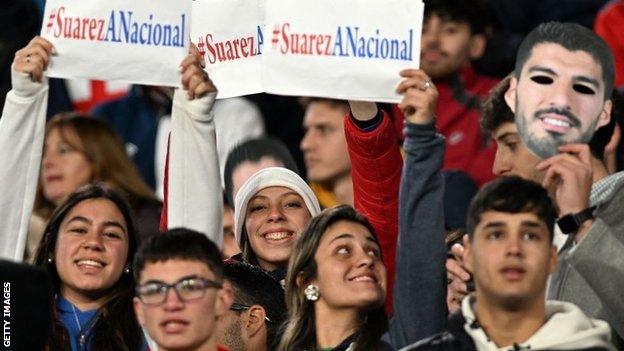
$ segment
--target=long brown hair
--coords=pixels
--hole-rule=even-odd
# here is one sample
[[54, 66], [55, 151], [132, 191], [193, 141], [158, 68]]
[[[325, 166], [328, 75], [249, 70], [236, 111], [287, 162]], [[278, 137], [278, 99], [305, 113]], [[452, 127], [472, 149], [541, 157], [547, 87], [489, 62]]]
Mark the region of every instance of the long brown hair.
[[[72, 113], [56, 115], [46, 124], [46, 139], [52, 130], [58, 130], [62, 140], [72, 147], [85, 155], [91, 165], [93, 177], [90, 182], [104, 182], [127, 196], [131, 203], [140, 198], [157, 201], [151, 189], [141, 178], [136, 168], [127, 155], [122, 142], [118, 136], [105, 122], [90, 117]], [[47, 220], [57, 206], [44, 197], [41, 179], [39, 179], [33, 212]]]
[[[289, 315], [289, 319], [285, 327], [281, 342], [278, 351], [305, 350], [317, 350], [315, 324], [314, 303], [306, 299], [304, 292], [305, 284], [317, 276], [317, 264], [314, 258], [322, 237], [330, 226], [339, 221], [348, 221], [364, 225], [376, 239], [375, 230], [365, 217], [355, 211], [350, 205], [339, 205], [325, 210], [311, 220], [302, 232], [291, 254], [285, 286], [286, 302]], [[366, 310], [360, 311], [361, 323], [355, 340], [354, 351], [379, 351], [379, 341], [388, 328], [388, 321], [382, 301], [379, 305]]]
[[[118, 281], [109, 289], [108, 298], [103, 306], [99, 308], [93, 330], [91, 343], [93, 351], [139, 350], [142, 342], [142, 333], [135, 316], [132, 301], [134, 294], [132, 272], [123, 273]], [[73, 193], [54, 211], [46, 227], [44, 236], [39, 246], [35, 260], [35, 265], [46, 268], [52, 279], [53, 293], [58, 296], [62, 284], [54, 261], [49, 259], [54, 259], [55, 250], [61, 223], [73, 208], [83, 201], [93, 199], [106, 199], [114, 203], [122, 214], [126, 222], [128, 235], [128, 255], [125, 266], [130, 267], [137, 249], [137, 236], [129, 205], [121, 195], [102, 183], [85, 185]], [[52, 307], [52, 329], [47, 340], [45, 349], [51, 351], [70, 349], [70, 345], [68, 333], [57, 315], [55, 296], [51, 296]]]

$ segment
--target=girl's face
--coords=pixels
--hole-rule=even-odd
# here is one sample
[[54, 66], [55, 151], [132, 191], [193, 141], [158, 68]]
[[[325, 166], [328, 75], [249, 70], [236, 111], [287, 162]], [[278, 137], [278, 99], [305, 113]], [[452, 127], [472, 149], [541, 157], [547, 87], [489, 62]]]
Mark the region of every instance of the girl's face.
[[61, 295], [71, 301], [82, 301], [103, 296], [119, 279], [126, 265], [129, 248], [129, 235], [126, 222], [123, 215], [115, 204], [107, 199], [100, 198], [85, 200], [76, 205], [66, 216], [61, 223], [56, 244], [54, 257], [55, 265], [61, 281]]
[[317, 276], [312, 282], [319, 287], [320, 297], [316, 304], [323, 304], [326, 309], [338, 309], [349, 308], [366, 309], [378, 307], [383, 304], [386, 293], [386, 270], [381, 258], [380, 247], [377, 241], [366, 227], [358, 223], [344, 220], [335, 223], [328, 227], [320, 241], [315, 257], [317, 268]]
[[[89, 183], [93, 176], [92, 166], [85, 154], [71, 146], [68, 142], [63, 139], [59, 128], [54, 128], [48, 134], [45, 141], [41, 171], [40, 175], [43, 188], [43, 193], [46, 199], [58, 205], [71, 193], [81, 186]], [[65, 133], [73, 139], [74, 145], [79, 144], [79, 140], [75, 132]]]
[[268, 187], [255, 194], [249, 202], [246, 210], [245, 227], [250, 246], [255, 254], [261, 267], [270, 271], [282, 267], [286, 267], [291, 251], [300, 231], [307, 223], [311, 217], [303, 199], [299, 194], [287, 187]]

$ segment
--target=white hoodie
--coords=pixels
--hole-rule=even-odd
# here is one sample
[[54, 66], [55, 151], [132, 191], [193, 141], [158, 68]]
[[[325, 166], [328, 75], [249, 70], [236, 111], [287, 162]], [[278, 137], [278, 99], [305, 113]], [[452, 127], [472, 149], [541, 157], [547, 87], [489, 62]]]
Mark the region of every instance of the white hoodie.
[[546, 301], [546, 323], [526, 341], [518, 344], [499, 347], [488, 338], [483, 328], [471, 328], [476, 319], [472, 304], [473, 298], [465, 298], [462, 302], [462, 312], [466, 321], [463, 328], [473, 340], [478, 351], [537, 350], [576, 350], [594, 347], [599, 347], [611, 350], [615, 350], [610, 341], [610, 326], [602, 320], [590, 319], [574, 304], [558, 301]]

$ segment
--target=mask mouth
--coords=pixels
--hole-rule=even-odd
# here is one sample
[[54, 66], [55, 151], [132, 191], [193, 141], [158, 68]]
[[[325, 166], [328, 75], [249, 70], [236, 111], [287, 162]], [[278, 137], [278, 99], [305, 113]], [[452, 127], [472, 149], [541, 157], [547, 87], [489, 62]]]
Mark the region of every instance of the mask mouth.
[[535, 118], [541, 121], [546, 131], [558, 134], [564, 134], [573, 128], [578, 128], [581, 124], [579, 119], [566, 109], [554, 108], [549, 108], [551, 109], [540, 110], [535, 113]]

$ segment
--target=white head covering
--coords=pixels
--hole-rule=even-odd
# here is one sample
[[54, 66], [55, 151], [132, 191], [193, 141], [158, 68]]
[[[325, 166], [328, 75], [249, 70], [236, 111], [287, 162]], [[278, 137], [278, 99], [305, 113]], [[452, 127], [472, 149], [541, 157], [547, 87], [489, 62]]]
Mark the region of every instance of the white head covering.
[[305, 181], [296, 173], [284, 167], [270, 167], [261, 170], [252, 175], [243, 185], [235, 196], [235, 208], [234, 212], [235, 220], [235, 237], [238, 244], [242, 249], [242, 234], [245, 224], [245, 220], [248, 202], [256, 193], [265, 188], [277, 186], [286, 187], [296, 192], [302, 197], [311, 216], [313, 217], [320, 213], [320, 206], [314, 193]]

